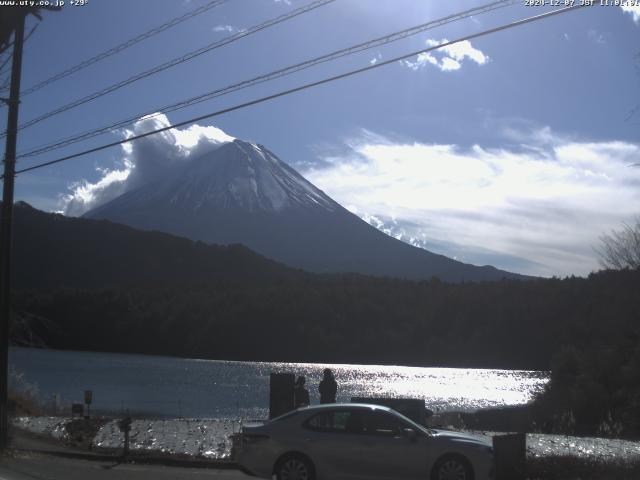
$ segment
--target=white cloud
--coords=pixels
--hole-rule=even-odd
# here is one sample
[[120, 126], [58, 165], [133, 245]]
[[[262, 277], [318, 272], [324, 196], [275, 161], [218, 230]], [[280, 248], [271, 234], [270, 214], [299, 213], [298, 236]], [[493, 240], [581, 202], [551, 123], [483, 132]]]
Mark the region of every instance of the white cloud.
[[640, 5], [624, 5], [626, 6], [621, 6], [621, 9], [626, 13], [631, 14], [632, 18], [635, 23], [640, 24]]
[[213, 31], [218, 32], [234, 33], [239, 31], [236, 27], [229, 25], [218, 25], [213, 28]]
[[440, 67], [442, 71], [450, 71], [457, 70], [461, 68], [461, 64], [458, 61], [448, 57], [444, 57], [442, 60]]
[[[458, 61], [463, 61], [466, 57], [481, 65], [485, 64], [488, 60], [488, 57], [478, 49], [474, 48], [469, 41], [465, 40], [442, 48], [440, 50], [452, 58]], [[427, 40], [427, 46], [434, 46], [448, 42], [448, 39], [444, 39], [439, 42], [432, 40]]]
[[[110, 169], [96, 168], [101, 177], [95, 184], [84, 179], [69, 186], [69, 192], [60, 197], [60, 210], [71, 216], [79, 216], [91, 209], [109, 201], [130, 190], [160, 178], [173, 166], [204, 154], [235, 139], [216, 127], [210, 126], [205, 127], [196, 124], [184, 129], [173, 129], [122, 145], [122, 155], [119, 168]], [[127, 138], [171, 125], [165, 114], [154, 114], [141, 118], [131, 129], [122, 131], [124, 137]]]
[[[436, 50], [419, 54], [414, 61], [407, 60], [400, 62], [415, 71], [422, 69], [428, 65], [432, 65], [437, 67], [442, 71], [451, 71], [458, 70], [462, 67], [462, 63], [468, 59], [480, 65], [484, 65], [489, 61], [489, 57], [477, 48], [476, 50], [469, 41], [465, 40], [451, 45], [446, 46]], [[434, 47], [441, 44], [448, 43], [447, 38], [440, 41], [429, 39], [425, 41], [428, 47]]]
[[83, 214], [94, 205], [99, 205], [124, 193], [125, 182], [131, 171], [131, 164], [125, 163], [122, 169], [104, 170], [98, 171], [104, 176], [94, 184], [84, 180], [75, 183], [70, 186], [72, 192], [63, 196], [62, 201], [63, 205], [61, 211], [66, 214], [72, 216], [78, 216]]
[[377, 63], [382, 59], [382, 55], [380, 53], [376, 53], [372, 59], [371, 59], [369, 63], [372, 65], [376, 64]]
[[[410, 243], [431, 246], [432, 250], [475, 264], [493, 263], [502, 268], [512, 268], [523, 273], [542, 275], [586, 274], [599, 267], [593, 249], [601, 234], [632, 218], [640, 211], [640, 169], [628, 168], [640, 155], [640, 146], [623, 142], [582, 142], [555, 135], [547, 128], [532, 133], [528, 138], [529, 143], [509, 149], [493, 149], [476, 145], [467, 149], [454, 145], [393, 142], [366, 134], [364, 138], [351, 141], [347, 153], [326, 163], [327, 167], [307, 170], [305, 176], [335, 199], [378, 227]], [[482, 260], [494, 257], [492, 262]]]

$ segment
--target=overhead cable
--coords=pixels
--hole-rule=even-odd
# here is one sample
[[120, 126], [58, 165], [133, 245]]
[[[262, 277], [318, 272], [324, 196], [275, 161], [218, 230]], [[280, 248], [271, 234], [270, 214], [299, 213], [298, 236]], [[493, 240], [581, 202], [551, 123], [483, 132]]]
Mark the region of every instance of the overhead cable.
[[25, 90], [21, 94], [22, 97], [26, 96], [79, 71], [118, 53], [134, 45], [154, 36], [175, 26], [227, 2], [228, 0], [214, 0], [180, 16], [172, 19], [122, 43], [100, 53], [40, 82]]
[[270, 95], [186, 120], [181, 122], [141, 134], [129, 137], [120, 141], [113, 142], [32, 166], [17, 170], [16, 174], [31, 171], [60, 163], [109, 148], [131, 142], [173, 129], [225, 114], [318, 86], [342, 79], [350, 77], [394, 63], [450, 46], [463, 41], [468, 41], [495, 33], [552, 17], [587, 7], [590, 4], [579, 4], [572, 6], [566, 7], [516, 21], [449, 41], [430, 47], [399, 56], [357, 69], [309, 83]]
[[[190, 52], [180, 57], [176, 58], [98, 91], [59, 107], [24, 123], [19, 126], [19, 130], [25, 129], [52, 117], [101, 97], [133, 83], [161, 72], [170, 68], [186, 62], [206, 53], [286, 21], [335, 1], [337, 0], [317, 0], [309, 4], [245, 30], [243, 30], [237, 33]], [[6, 136], [6, 133], [0, 136]]]
[[190, 98], [121, 120], [117, 122], [43, 145], [20, 154], [17, 158], [22, 158], [35, 156], [79, 142], [132, 124], [142, 117], [151, 118], [197, 104], [250, 87], [296, 73], [314, 66], [367, 50], [379, 47], [440, 26], [518, 3], [520, 0], [500, 0], [478, 7], [460, 12], [399, 31], [342, 49], [296, 64], [267, 73], [253, 78], [229, 85]]

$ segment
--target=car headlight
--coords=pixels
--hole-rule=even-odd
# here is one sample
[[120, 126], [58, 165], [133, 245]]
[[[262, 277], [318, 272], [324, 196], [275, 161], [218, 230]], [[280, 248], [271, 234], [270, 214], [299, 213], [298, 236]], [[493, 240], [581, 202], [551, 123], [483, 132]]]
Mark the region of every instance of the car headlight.
[[489, 445], [479, 444], [474, 444], [476, 443], [469, 445], [471, 446], [475, 449], [482, 451], [489, 454], [493, 455], [493, 447]]

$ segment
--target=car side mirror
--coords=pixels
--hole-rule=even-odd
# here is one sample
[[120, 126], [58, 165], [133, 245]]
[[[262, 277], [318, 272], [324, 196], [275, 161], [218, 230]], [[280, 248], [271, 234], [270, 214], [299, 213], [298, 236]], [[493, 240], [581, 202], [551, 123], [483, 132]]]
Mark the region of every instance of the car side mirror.
[[405, 437], [411, 442], [415, 442], [417, 439], [417, 433], [414, 429], [410, 428], [404, 428], [403, 431]]

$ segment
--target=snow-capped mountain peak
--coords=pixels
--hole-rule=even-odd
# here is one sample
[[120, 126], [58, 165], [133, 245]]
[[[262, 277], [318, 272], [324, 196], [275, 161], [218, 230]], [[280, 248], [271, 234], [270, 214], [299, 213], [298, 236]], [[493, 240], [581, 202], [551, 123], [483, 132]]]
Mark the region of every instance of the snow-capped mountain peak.
[[293, 208], [322, 208], [333, 212], [338, 205], [263, 146], [245, 142], [240, 140], [235, 140], [221, 146], [217, 149], [191, 161], [185, 166], [173, 171], [171, 176], [139, 189], [135, 195], [125, 195], [125, 197], [139, 197], [142, 189], [157, 203], [168, 203], [177, 208], [199, 212], [208, 209], [238, 209], [251, 212], [278, 212]]

